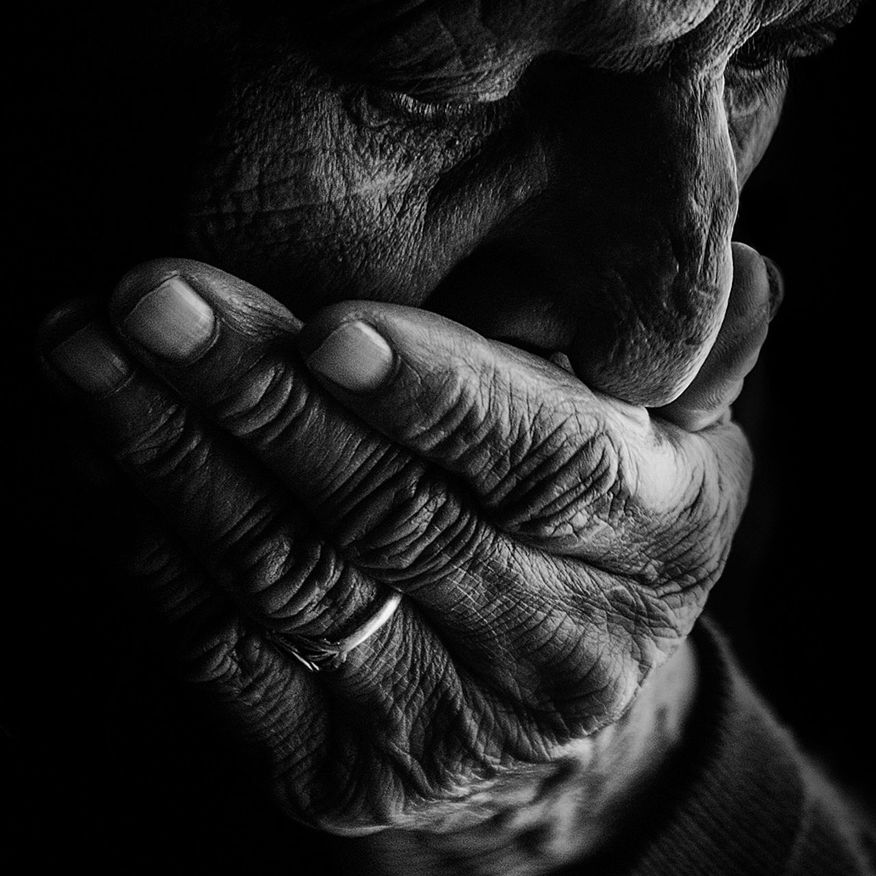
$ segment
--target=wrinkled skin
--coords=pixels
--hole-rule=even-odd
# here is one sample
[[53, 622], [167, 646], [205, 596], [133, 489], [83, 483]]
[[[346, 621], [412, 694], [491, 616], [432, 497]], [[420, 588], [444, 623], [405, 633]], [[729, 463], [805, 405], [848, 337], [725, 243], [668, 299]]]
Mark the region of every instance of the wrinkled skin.
[[[158, 508], [176, 538], [152, 537], [134, 563], [173, 626], [188, 675], [213, 691], [242, 724], [250, 741], [269, 748], [280, 798], [296, 818], [349, 832], [388, 825], [447, 828], [495, 813], [517, 768], [569, 757], [576, 743], [622, 717], [644, 681], [684, 640], [720, 570], [742, 508], [749, 465], [740, 429], [725, 419], [694, 435], [588, 388], [568, 371], [425, 311], [393, 305], [340, 304], [323, 312], [304, 329], [269, 296], [200, 262], [162, 260], [129, 274], [112, 301], [113, 320], [128, 349], [107, 338], [101, 349], [114, 349], [112, 380], [85, 400], [111, 453]], [[395, 349], [396, 367], [385, 388], [361, 395], [314, 382], [292, 350], [292, 337], [306, 355], [337, 327], [358, 318], [375, 327]], [[183, 277], [218, 314], [203, 348], [179, 361], [144, 351], [132, 322], [143, 294], [172, 276]], [[287, 637], [336, 638], [362, 623], [389, 586], [406, 596], [391, 622], [335, 669], [313, 676], [283, 647]], [[53, 355], [61, 364], [89, 314], [75, 305], [55, 317], [46, 343], [74, 333]]]
[[730, 289], [729, 247], [739, 187], [762, 154], [778, 116], [785, 81], [778, 58], [813, 49], [805, 23], [829, 18], [837, 4], [785, 2], [677, 3], [649, 18], [634, 4], [586, 3], [530, 4], [518, 15], [499, 2], [484, 22], [473, 23], [475, 3], [425, 4], [395, 27], [387, 4], [388, 23], [378, 27], [370, 3], [366, 32], [324, 24], [310, 51], [281, 45], [271, 55], [257, 36], [239, 48], [241, 72], [232, 71], [224, 119], [210, 139], [188, 226], [194, 255], [264, 287], [304, 319], [321, 303], [350, 298], [372, 298], [429, 307], [489, 335], [568, 354], [577, 373], [591, 385], [636, 404], [662, 405], [676, 397], [692, 378], [715, 337]]
[[[484, 20], [473, 21], [475, 3], [426, 4], [394, 24], [390, 4], [370, 4], [366, 33], [356, 15], [330, 12], [304, 32], [281, 19], [233, 25], [236, 47], [222, 116], [204, 149], [183, 221], [195, 261], [158, 261], [133, 270], [114, 293], [110, 322], [78, 361], [113, 363], [114, 381], [78, 394], [113, 456], [160, 511], [160, 521], [134, 564], [173, 629], [187, 673], [223, 703], [266, 762], [279, 799], [294, 817], [342, 833], [392, 826], [443, 829], [487, 818], [528, 770], [559, 760], [630, 715], [637, 694], [684, 641], [725, 561], [745, 500], [750, 464], [744, 438], [726, 413], [765, 336], [770, 305], [768, 271], [756, 253], [730, 242], [739, 188], [763, 152], [778, 117], [784, 79], [777, 59], [814, 48], [804, 23], [827, 20], [842, 3], [669, 3], [647, 12], [630, 3], [492, 4]], [[139, 342], [128, 318], [141, 296], [173, 274], [184, 278], [216, 313], [209, 348], [183, 358], [156, 357]], [[303, 361], [333, 330], [357, 318], [377, 328], [395, 352], [395, 370], [375, 392], [351, 393], [309, 371]], [[332, 672], [310, 674], [283, 646], [297, 635], [337, 637], [361, 622], [389, 586], [405, 595], [391, 622]], [[42, 342], [58, 368], [70, 360], [51, 352], [92, 317], [75, 304], [50, 319]]]

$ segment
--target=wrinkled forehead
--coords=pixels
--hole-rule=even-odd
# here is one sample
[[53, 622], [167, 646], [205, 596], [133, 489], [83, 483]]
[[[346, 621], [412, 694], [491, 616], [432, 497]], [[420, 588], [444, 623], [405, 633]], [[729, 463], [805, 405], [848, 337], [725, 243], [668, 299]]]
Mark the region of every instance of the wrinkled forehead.
[[486, 79], [500, 69], [507, 76], [538, 53], [553, 50], [573, 51], [600, 65], [626, 68], [646, 66], [650, 58], [695, 31], [707, 31], [704, 51], [718, 53], [724, 45], [731, 46], [761, 26], [784, 20], [804, 22], [822, 18], [849, 5], [849, 0], [333, 0], [322, 0], [317, 18], [321, 48], [350, 69], [358, 69], [389, 82], [415, 79], [430, 71], [441, 71], [442, 78], [476, 75]]
[[742, 13], [752, 4], [752, 0], [611, 0], [336, 0], [323, 5], [325, 23], [350, 36], [368, 30], [373, 34], [394, 32], [409, 38], [421, 39], [429, 32], [438, 37], [453, 38], [460, 42], [496, 43], [560, 35], [560, 30], [571, 25], [584, 37], [584, 31], [604, 31], [609, 24], [620, 39], [635, 43], [655, 44], [678, 37], [697, 25], [712, 13], [716, 6], [732, 6]]

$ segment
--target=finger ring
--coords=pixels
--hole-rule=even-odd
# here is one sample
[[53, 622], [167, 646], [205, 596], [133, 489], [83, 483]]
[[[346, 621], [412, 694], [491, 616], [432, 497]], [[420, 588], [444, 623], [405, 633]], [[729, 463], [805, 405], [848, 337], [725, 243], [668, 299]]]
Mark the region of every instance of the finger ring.
[[345, 637], [335, 642], [324, 638], [314, 638], [303, 636], [295, 636], [293, 641], [283, 634], [275, 634], [271, 637], [277, 647], [299, 661], [310, 671], [317, 672], [323, 669], [334, 669], [343, 664], [352, 650], [372, 636], [389, 621], [400, 603], [402, 595], [399, 591], [392, 591], [377, 610], [368, 620]]

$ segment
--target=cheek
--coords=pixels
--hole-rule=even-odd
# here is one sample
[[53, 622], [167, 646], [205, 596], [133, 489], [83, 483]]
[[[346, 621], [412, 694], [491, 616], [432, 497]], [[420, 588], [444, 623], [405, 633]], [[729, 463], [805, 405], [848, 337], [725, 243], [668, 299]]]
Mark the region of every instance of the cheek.
[[[417, 178], [403, 151], [363, 132], [368, 130], [336, 93], [311, 87], [274, 88], [266, 84], [250, 91], [258, 99], [231, 100], [210, 140], [211, 148], [201, 155], [184, 221], [184, 233], [189, 253], [262, 287], [303, 317], [318, 306], [341, 298], [362, 297], [396, 300], [416, 295], [416, 261], [411, 243], [423, 221], [422, 190], [431, 173], [421, 164]], [[387, 268], [391, 264], [409, 282], [404, 294]]]
[[404, 126], [373, 107], [362, 95], [301, 86], [298, 90], [264, 87], [254, 92], [260, 99], [231, 100], [211, 141], [213, 147], [201, 156], [184, 228], [188, 254], [241, 277], [274, 295], [303, 319], [321, 305], [355, 297], [421, 306], [449, 270], [501, 219], [532, 196], [539, 166], [515, 138], [498, 137], [500, 155], [487, 143], [488, 131], [449, 130], [427, 125]]

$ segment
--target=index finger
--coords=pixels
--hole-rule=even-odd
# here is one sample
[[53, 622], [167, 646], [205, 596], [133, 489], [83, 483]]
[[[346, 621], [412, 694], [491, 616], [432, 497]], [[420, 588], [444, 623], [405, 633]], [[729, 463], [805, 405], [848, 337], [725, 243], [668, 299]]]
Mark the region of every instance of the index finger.
[[614, 571], [630, 571], [626, 563], [646, 562], [671, 546], [671, 553], [683, 554], [692, 539], [714, 539], [714, 551], [723, 553], [741, 512], [750, 472], [749, 448], [740, 430], [731, 422], [694, 436], [671, 424], [652, 419], [647, 412], [590, 390], [575, 376], [542, 359], [485, 338], [459, 324], [424, 310], [374, 302], [347, 302], [326, 309], [304, 328], [298, 339], [312, 369], [344, 404], [393, 440], [460, 478], [500, 529], [534, 540], [542, 549], [596, 559]]

